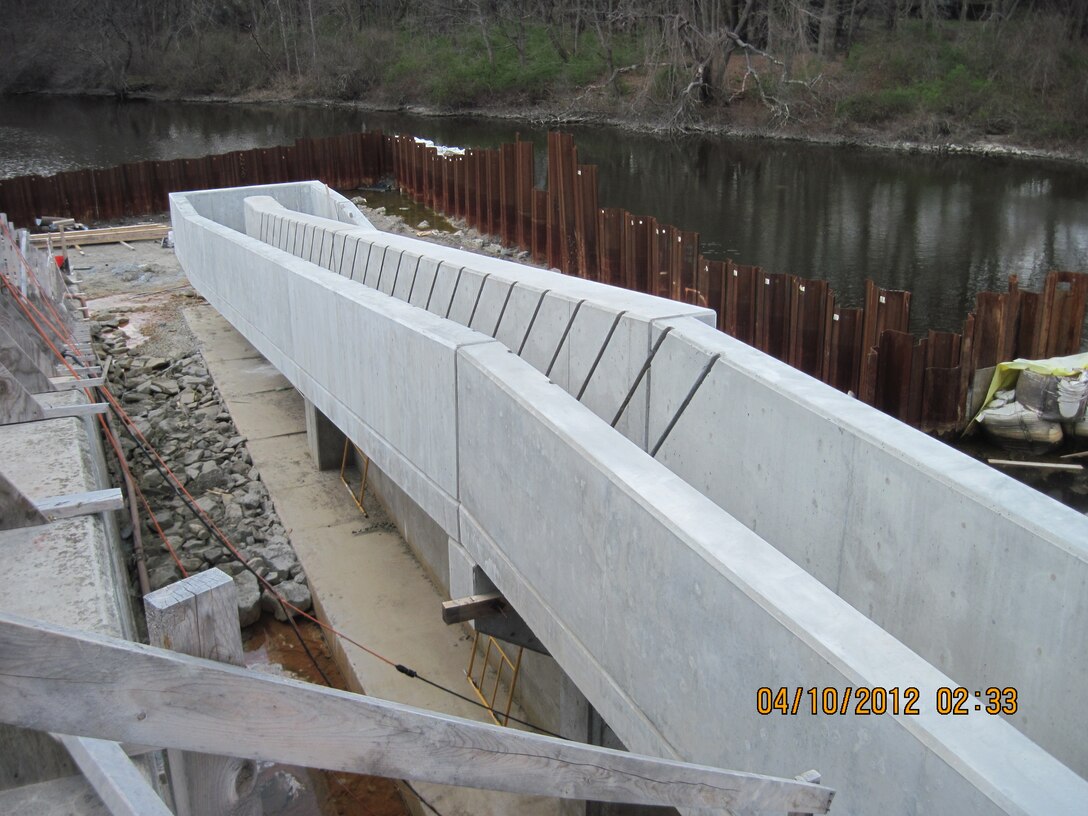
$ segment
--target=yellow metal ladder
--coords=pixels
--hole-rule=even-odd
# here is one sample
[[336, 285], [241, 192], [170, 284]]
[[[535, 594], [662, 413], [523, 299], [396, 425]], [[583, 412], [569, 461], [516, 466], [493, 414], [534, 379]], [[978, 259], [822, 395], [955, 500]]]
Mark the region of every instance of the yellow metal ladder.
[[[340, 479], [348, 491], [358, 508], [365, 517], [370, 517], [364, 506], [364, 500], [367, 483], [370, 460], [353, 442], [345, 436], [340, 472]], [[349, 449], [353, 449], [356, 455], [364, 460], [361, 483], [357, 497], [354, 489], [349, 483], [345, 475], [348, 463]]]
[[[518, 647], [516, 657], [512, 660], [498, 640], [491, 636], [484, 635], [485, 641], [481, 660], [476, 661], [481, 649], [481, 634], [477, 631], [474, 638], [466, 676], [475, 693], [496, 724], [504, 726], [508, 725], [513, 698], [519, 676], [524, 647]], [[504, 706], [500, 710], [496, 708], [501, 683], [504, 673], [509, 673], [509, 684]], [[489, 668], [493, 674], [493, 678], [488, 677]], [[475, 674], [478, 662], [479, 675]]]

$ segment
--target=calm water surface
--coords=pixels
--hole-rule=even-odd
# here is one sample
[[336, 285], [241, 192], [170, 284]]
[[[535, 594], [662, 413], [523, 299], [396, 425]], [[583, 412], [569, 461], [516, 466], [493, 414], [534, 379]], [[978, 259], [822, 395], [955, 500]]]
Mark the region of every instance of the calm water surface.
[[[913, 329], [959, 329], [977, 291], [1003, 289], [1011, 273], [1029, 288], [1037, 288], [1049, 268], [1088, 272], [1088, 169], [1056, 163], [955, 157], [920, 156], [767, 141], [690, 138], [667, 140], [602, 128], [573, 128], [580, 161], [600, 165], [600, 205], [622, 207], [701, 234], [704, 254], [808, 277], [829, 279], [843, 305], [859, 305], [866, 276], [883, 286], [912, 290]], [[491, 147], [513, 140], [516, 133], [537, 143], [538, 171], [543, 169], [546, 128], [498, 121], [416, 117], [315, 106], [152, 103], [89, 99], [0, 97], [0, 177], [151, 159], [185, 157], [287, 143], [301, 136], [325, 136], [357, 129], [379, 128], [467, 147]]]

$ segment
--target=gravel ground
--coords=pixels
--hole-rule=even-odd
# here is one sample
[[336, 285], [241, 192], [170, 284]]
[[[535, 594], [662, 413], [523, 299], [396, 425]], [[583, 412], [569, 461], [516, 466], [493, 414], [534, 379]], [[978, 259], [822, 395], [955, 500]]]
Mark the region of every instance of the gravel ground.
[[[153, 241], [140, 241], [126, 247], [118, 244], [89, 246], [69, 257], [73, 275], [81, 281], [97, 331], [100, 354], [113, 356], [110, 386], [138, 427], [197, 502], [263, 578], [303, 610], [312, 603], [304, 575], [269, 496], [208, 372], [181, 310], [203, 299], [190, 287], [174, 251]], [[238, 588], [240, 618], [244, 627], [257, 621], [265, 611], [283, 620], [283, 611], [273, 599], [196, 518], [133, 440], [122, 435], [122, 444], [137, 483], [144, 492], [178, 560], [168, 550], [144, 511], [141, 532], [152, 590], [183, 576], [216, 566], [234, 576]], [[413, 225], [382, 207], [371, 208], [358, 198], [356, 202], [378, 228], [496, 256], [525, 258], [462, 224], [427, 214]], [[126, 527], [123, 535], [130, 541], [135, 531]], [[429, 215], [438, 228], [423, 219]]]

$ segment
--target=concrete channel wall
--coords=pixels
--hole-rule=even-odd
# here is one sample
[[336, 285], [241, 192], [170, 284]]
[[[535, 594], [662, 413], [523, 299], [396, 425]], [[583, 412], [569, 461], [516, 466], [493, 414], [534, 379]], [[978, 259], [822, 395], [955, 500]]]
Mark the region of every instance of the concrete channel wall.
[[[291, 193], [265, 188], [231, 193], [230, 214], [209, 203], [216, 191], [171, 196], [178, 253], [192, 283], [314, 404], [368, 453], [394, 483], [440, 525], [464, 560], [451, 559], [451, 572], [476, 563], [513, 604], [564, 669], [630, 749], [717, 765], [789, 776], [815, 766], [838, 791], [836, 813], [1071, 813], [1088, 801], [1088, 784], [1001, 718], [973, 711], [959, 718], [935, 713], [936, 689], [966, 683], [937, 669], [814, 577], [814, 567], [789, 558], [679, 474], [643, 450], [657, 437], [659, 410], [684, 401], [656, 363], [632, 405], [642, 400], [643, 410], [620, 434], [601, 419], [621, 404], [660, 330], [670, 325], [677, 359], [667, 367], [681, 380], [716, 331], [700, 326], [701, 310], [484, 258], [405, 239], [359, 232], [297, 215], [286, 217], [264, 194], [289, 207]], [[806, 693], [795, 715], [758, 715], [756, 689], [854, 687], [919, 688], [918, 715], [811, 715]], [[662, 460], [679, 455], [669, 447], [689, 437], [705, 449], [718, 445], [735, 409], [777, 380], [786, 418], [803, 408], [782, 372], [754, 373], [744, 383], [741, 362], [763, 366], [767, 358], [726, 361], [708, 370], [707, 383], [727, 374], [738, 380], [702, 439], [692, 423], [707, 409], [695, 396], [660, 452]], [[406, 253], [413, 280], [442, 280], [483, 270], [463, 326], [453, 323], [460, 282], [435, 304], [414, 305], [415, 288], [398, 300]], [[498, 304], [498, 326], [511, 316], [520, 348], [473, 328], [486, 295]], [[617, 363], [604, 370], [612, 379], [595, 407], [576, 399], [587, 372], [612, 349]], [[605, 353], [570, 343], [576, 324], [597, 309], [602, 315]], [[575, 291], [566, 311], [557, 303], [553, 330], [537, 356], [525, 354], [544, 308]], [[857, 448], [856, 430], [830, 416], [822, 444]], [[742, 460], [725, 477], [744, 482], [753, 466], [782, 467], [780, 459]], [[927, 576], [909, 573], [899, 577], [921, 600], [912, 614], [924, 615]], [[799, 441], [787, 426], [774, 433], [783, 447]], [[280, 249], [285, 245], [327, 263], [328, 269]], [[531, 290], [525, 306], [510, 307], [519, 289]], [[354, 259], [361, 243], [370, 243], [365, 266]], [[896, 437], [880, 444], [901, 460]], [[564, 374], [556, 367], [569, 343]], [[368, 259], [379, 244], [383, 259]], [[793, 499], [779, 486], [779, 502]]]
[[[660, 334], [669, 331], [616, 428], [645, 450], [653, 450], [664, 437], [657, 459], [896, 637], [966, 688], [1013, 687], [1019, 692], [1016, 726], [1083, 775], [1088, 775], [1088, 710], [1069, 710], [1088, 669], [1088, 518], [714, 329], [710, 311], [380, 232], [364, 232], [297, 212], [271, 197], [248, 197], [244, 203], [246, 232], [287, 252], [495, 338], [611, 423]], [[698, 381], [699, 387], [672, 426], [678, 410]], [[691, 314], [672, 320], [669, 314], [685, 310]]]

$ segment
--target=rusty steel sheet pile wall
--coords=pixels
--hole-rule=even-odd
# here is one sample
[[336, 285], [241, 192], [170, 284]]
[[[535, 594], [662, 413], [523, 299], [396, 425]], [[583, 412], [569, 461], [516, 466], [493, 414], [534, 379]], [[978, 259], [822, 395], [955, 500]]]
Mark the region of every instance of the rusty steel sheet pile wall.
[[1038, 358], [1078, 352], [1088, 301], [1088, 274], [1067, 272], [1049, 272], [1042, 293], [1022, 292], [1014, 275], [1007, 293], [981, 292], [960, 333], [932, 331], [917, 339], [909, 331], [911, 293], [881, 288], [868, 279], [861, 308], [840, 307], [828, 282], [705, 258], [699, 251], [699, 235], [626, 210], [598, 207], [597, 167], [580, 164], [571, 134], [548, 133], [547, 189], [535, 190], [532, 145], [523, 141], [494, 150], [468, 150], [463, 156], [441, 155], [436, 148], [407, 137], [393, 138], [394, 174], [402, 191], [429, 207], [466, 219], [469, 226], [531, 253], [532, 258], [564, 273], [714, 309], [721, 330], [913, 426], [932, 433], [962, 430], [969, 421], [968, 401], [976, 370], [1017, 357]]
[[135, 163], [109, 168], [0, 180], [0, 209], [15, 221], [27, 223], [36, 215], [68, 215], [87, 220], [139, 215], [166, 210], [169, 192], [318, 179], [337, 189], [353, 189], [392, 174], [403, 193], [441, 213], [465, 219], [469, 226], [529, 252], [533, 260], [571, 275], [711, 308], [717, 313], [719, 329], [915, 427], [935, 433], [963, 430], [971, 419], [969, 407], [976, 371], [1016, 357], [1038, 358], [1076, 353], [1080, 349], [1088, 299], [1088, 273], [1049, 272], [1041, 293], [1021, 291], [1014, 275], [1006, 293], [981, 292], [960, 333], [930, 331], [918, 339], [909, 332], [911, 292], [886, 289], [866, 280], [864, 303], [858, 308], [842, 307], [827, 282], [703, 257], [698, 234], [623, 210], [598, 207], [598, 168], [579, 163], [571, 134], [549, 132], [546, 189], [535, 188], [534, 145], [521, 141], [491, 149], [444, 151], [410, 136], [387, 136], [378, 131], [298, 140], [291, 146], [241, 151], [204, 158]]
[[45, 177], [34, 175], [0, 180], [0, 209], [14, 222], [30, 226], [36, 216], [62, 215], [84, 220], [99, 220], [142, 215], [169, 210], [168, 196], [170, 192], [310, 180], [317, 177], [335, 189], [349, 189], [376, 182], [389, 172], [388, 141], [381, 131], [349, 133], [326, 138], [296, 140], [294, 145], [236, 151], [212, 156], [131, 163], [108, 168], [82, 169]]

